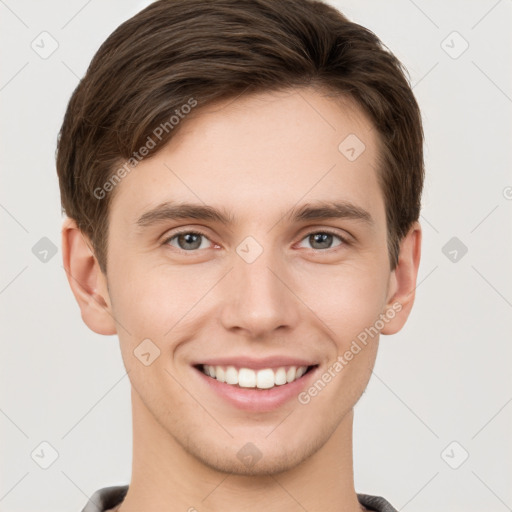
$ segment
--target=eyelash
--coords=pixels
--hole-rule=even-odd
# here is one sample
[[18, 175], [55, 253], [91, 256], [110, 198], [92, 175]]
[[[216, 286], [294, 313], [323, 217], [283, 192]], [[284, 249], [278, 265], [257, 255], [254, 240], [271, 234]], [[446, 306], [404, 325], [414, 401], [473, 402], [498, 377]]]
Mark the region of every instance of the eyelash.
[[[349, 241], [338, 233], [327, 229], [319, 230], [312, 231], [306, 234], [301, 238], [301, 242], [305, 239], [312, 235], [321, 233], [322, 234], [327, 234], [332, 235], [340, 239], [342, 243], [337, 246], [325, 249], [311, 249], [312, 251], [319, 252], [327, 252], [338, 248], [343, 245], [350, 245]], [[200, 231], [186, 230], [175, 232], [175, 233], [165, 239], [162, 243], [164, 245], [169, 244], [170, 241], [176, 238], [181, 235], [186, 234], [200, 235], [209, 240], [208, 236], [204, 233]], [[185, 250], [178, 247], [172, 246], [175, 249], [183, 253], [194, 253], [199, 251], [200, 249], [189, 250]]]

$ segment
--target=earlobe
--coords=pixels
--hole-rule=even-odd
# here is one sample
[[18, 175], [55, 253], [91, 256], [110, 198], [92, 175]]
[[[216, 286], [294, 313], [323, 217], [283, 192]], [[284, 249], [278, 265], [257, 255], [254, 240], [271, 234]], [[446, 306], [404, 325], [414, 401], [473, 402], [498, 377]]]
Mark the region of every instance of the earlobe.
[[409, 315], [414, 302], [417, 277], [421, 254], [421, 237], [422, 235], [420, 223], [415, 222], [400, 244], [400, 250], [398, 262], [390, 277], [390, 294], [384, 313], [388, 320], [385, 326], [381, 331], [382, 334], [393, 334], [401, 330]]
[[86, 325], [97, 334], [112, 335], [117, 333], [115, 321], [112, 315], [110, 300], [107, 287], [106, 278], [102, 272], [88, 240], [86, 236], [82, 233], [73, 219], [65, 218], [62, 228], [62, 243], [63, 263], [71, 289], [77, 301], [81, 311], [81, 316]]

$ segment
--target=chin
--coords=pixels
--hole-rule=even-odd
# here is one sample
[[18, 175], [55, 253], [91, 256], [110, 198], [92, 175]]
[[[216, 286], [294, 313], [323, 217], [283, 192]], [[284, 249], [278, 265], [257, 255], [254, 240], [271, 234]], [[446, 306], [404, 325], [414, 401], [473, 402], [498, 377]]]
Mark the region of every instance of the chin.
[[223, 473], [244, 476], [264, 476], [275, 475], [292, 470], [299, 466], [321, 449], [330, 437], [329, 433], [316, 430], [316, 436], [304, 436], [303, 440], [295, 438], [293, 443], [289, 442], [291, 438], [283, 431], [280, 436], [276, 435], [273, 440], [269, 438], [268, 432], [260, 437], [250, 436], [238, 436], [229, 443], [223, 443], [216, 446], [211, 446], [212, 438], [204, 439], [203, 443], [189, 439], [189, 445], [183, 447], [186, 451], [204, 465], [215, 471]]

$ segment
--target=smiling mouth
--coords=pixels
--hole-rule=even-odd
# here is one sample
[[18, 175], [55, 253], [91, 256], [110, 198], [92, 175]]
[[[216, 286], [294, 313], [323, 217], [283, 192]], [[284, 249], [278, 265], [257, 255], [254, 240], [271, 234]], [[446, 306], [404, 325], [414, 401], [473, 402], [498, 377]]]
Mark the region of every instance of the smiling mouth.
[[218, 381], [235, 387], [242, 388], [270, 389], [277, 386], [283, 386], [299, 379], [319, 365], [305, 366], [283, 366], [275, 368], [265, 368], [257, 370], [242, 367], [238, 368], [231, 366], [215, 366], [200, 364], [194, 367], [207, 376]]

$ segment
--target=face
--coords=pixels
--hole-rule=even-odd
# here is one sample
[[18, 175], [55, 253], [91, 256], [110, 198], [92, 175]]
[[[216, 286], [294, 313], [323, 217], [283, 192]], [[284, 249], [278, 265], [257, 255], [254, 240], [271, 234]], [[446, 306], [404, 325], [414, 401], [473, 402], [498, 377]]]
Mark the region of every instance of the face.
[[[122, 355], [133, 389], [134, 409], [146, 423], [140, 430], [156, 424], [168, 439], [209, 467], [240, 474], [272, 473], [295, 467], [317, 451], [327, 442], [359, 399], [369, 379], [377, 351], [378, 335], [369, 336], [366, 329], [382, 331], [383, 317], [390, 310], [394, 279], [388, 256], [384, 199], [377, 178], [377, 134], [359, 109], [307, 89], [242, 97], [207, 108], [185, 122], [173, 140], [152, 158], [143, 161], [117, 185], [111, 206], [107, 264], [108, 304], [117, 325]], [[261, 456], [254, 467], [246, 461]]]

